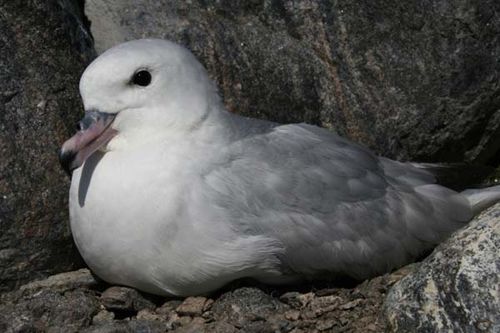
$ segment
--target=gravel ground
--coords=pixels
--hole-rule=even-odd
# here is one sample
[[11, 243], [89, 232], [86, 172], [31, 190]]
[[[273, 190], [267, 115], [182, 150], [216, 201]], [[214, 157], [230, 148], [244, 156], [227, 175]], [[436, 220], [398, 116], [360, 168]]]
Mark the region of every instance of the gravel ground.
[[1, 295], [0, 311], [0, 332], [149, 332], [296, 332], [381, 332], [387, 327], [381, 313], [386, 293], [391, 286], [415, 268], [412, 264], [392, 274], [378, 277], [355, 286], [340, 288], [331, 288], [327, 284], [296, 287], [278, 288], [253, 284], [247, 281], [237, 281], [216, 294], [206, 297], [189, 297], [185, 299], [171, 299], [144, 294], [130, 288], [107, 285], [94, 279], [90, 271], [86, 269], [60, 274], [22, 286], [19, 290]]

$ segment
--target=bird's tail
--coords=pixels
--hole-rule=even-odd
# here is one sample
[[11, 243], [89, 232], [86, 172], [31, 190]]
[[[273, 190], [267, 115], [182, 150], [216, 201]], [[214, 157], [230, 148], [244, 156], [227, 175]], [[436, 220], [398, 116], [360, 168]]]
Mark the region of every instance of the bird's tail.
[[472, 208], [474, 215], [476, 215], [485, 209], [496, 203], [500, 201], [500, 185], [490, 187], [481, 189], [469, 189], [461, 192], [461, 194], [465, 196], [468, 200]]

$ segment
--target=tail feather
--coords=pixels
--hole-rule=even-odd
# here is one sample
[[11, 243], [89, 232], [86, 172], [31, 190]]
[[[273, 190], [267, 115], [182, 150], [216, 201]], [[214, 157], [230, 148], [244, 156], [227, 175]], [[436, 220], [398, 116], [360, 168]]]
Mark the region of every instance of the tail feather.
[[470, 204], [475, 215], [494, 204], [500, 201], [500, 185], [496, 185], [498, 186], [493, 186], [488, 188], [478, 189], [469, 189], [461, 192], [461, 194], [465, 196], [468, 200]]
[[438, 184], [457, 191], [465, 190], [471, 188], [484, 188], [488, 186], [495, 185], [487, 183], [486, 179], [494, 173], [495, 167], [465, 163], [411, 163], [413, 166], [431, 173], [435, 176]]

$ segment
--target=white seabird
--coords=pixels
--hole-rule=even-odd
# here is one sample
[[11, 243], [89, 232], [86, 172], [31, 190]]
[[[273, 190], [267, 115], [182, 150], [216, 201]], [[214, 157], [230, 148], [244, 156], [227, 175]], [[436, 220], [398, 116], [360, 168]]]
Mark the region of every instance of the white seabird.
[[459, 193], [435, 184], [435, 176], [414, 164], [402, 163], [376, 156], [366, 148], [318, 127], [302, 124], [283, 125], [238, 116], [225, 111], [215, 87], [202, 66], [188, 50], [171, 42], [160, 40], [138, 40], [122, 44], [105, 52], [88, 67], [81, 78], [80, 90], [86, 112], [78, 133], [64, 144], [60, 154], [61, 161], [72, 174], [70, 209], [71, 229], [77, 246], [87, 264], [101, 278], [111, 283], [130, 286], [153, 294], [186, 296], [210, 292], [235, 279], [249, 277], [268, 283], [285, 283], [340, 274], [362, 279], [386, 272], [410, 262], [468, 222], [477, 212], [500, 198], [500, 187]]

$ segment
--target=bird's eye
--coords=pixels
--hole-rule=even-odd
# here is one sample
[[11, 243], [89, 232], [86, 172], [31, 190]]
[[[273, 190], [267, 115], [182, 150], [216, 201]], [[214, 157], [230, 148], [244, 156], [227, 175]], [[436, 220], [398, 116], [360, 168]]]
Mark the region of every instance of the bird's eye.
[[151, 79], [151, 74], [146, 70], [141, 70], [137, 72], [136, 72], [133, 77], [132, 79], [132, 83], [136, 85], [143, 86], [147, 86], [150, 84], [152, 77]]

